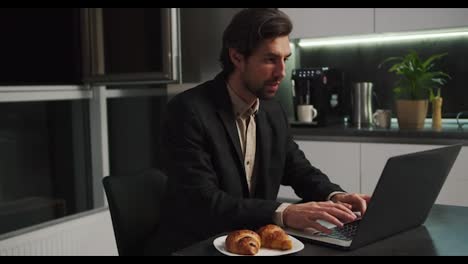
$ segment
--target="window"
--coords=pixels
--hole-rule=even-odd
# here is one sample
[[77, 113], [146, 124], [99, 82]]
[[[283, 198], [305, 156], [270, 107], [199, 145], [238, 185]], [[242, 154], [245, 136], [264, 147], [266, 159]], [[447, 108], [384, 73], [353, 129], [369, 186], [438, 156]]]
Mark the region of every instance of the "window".
[[0, 103], [0, 169], [0, 214], [2, 221], [0, 228], [0, 234], [47, 221], [89, 210], [94, 208], [90, 164], [90, 144], [88, 112], [89, 106], [87, 100], [76, 100], [72, 101], [59, 101]]
[[[156, 52], [161, 51], [155, 43], [162, 40], [156, 37], [148, 42], [158, 48], [154, 52], [149, 49], [140, 55], [151, 57], [151, 63], [142, 68], [125, 65], [131, 68], [119, 68], [130, 56], [114, 57], [122, 51], [121, 46], [108, 46], [113, 41], [108, 41], [106, 50], [113, 58], [107, 56], [107, 72], [96, 71], [95, 81], [83, 77], [89, 68], [97, 69], [93, 63], [101, 49], [94, 50], [81, 47], [93, 42], [93, 32], [99, 25], [92, 20], [85, 19], [88, 13], [101, 12], [101, 8], [89, 9], [70, 8], [57, 11], [50, 9], [11, 9], [24, 19], [23, 24], [32, 26], [20, 27], [18, 35], [34, 33], [29, 31], [45, 29], [48, 33], [39, 34], [36, 41], [50, 43], [54, 38], [64, 45], [71, 44], [67, 49], [57, 50], [44, 43], [36, 45], [22, 45], [22, 40], [16, 40], [18, 45], [8, 44], [12, 53], [22, 54], [23, 49], [30, 49], [40, 61], [29, 62], [28, 57], [7, 56], [12, 64], [23, 65], [34, 64], [31, 71], [20, 72], [22, 68], [11, 69], [14, 74], [0, 76], [0, 167], [0, 238], [11, 236], [11, 231], [23, 232], [25, 227], [31, 227], [57, 219], [96, 209], [105, 208], [105, 196], [101, 178], [112, 174], [121, 174], [157, 166], [157, 151], [159, 124], [167, 99], [166, 84], [178, 70], [178, 63], [171, 64], [171, 71], [166, 71], [166, 64]], [[171, 58], [177, 58], [177, 47], [178, 31], [173, 32], [178, 20], [176, 9], [138, 9], [133, 11], [152, 14], [156, 12], [171, 13], [171, 43], [169, 47]], [[158, 33], [166, 20], [161, 15], [162, 24], [143, 32], [150, 35]], [[41, 54], [41, 45], [45, 45], [51, 54]], [[156, 18], [144, 18], [141, 22], [152, 24]], [[132, 147], [130, 156], [125, 149], [127, 142]], [[39, 37], [52, 34], [53, 38], [43, 40]], [[10, 69], [3, 59], [0, 64], [5, 69]], [[53, 27], [46, 26], [51, 19]], [[149, 68], [149, 75], [145, 72], [139, 72]], [[128, 34], [132, 34], [131, 30], [123, 30]], [[117, 36], [105, 36], [111, 40]], [[106, 13], [119, 11], [110, 9]], [[38, 26], [32, 25], [39, 19]], [[47, 18], [47, 13], [53, 17]], [[78, 23], [82, 18], [83, 24]]]

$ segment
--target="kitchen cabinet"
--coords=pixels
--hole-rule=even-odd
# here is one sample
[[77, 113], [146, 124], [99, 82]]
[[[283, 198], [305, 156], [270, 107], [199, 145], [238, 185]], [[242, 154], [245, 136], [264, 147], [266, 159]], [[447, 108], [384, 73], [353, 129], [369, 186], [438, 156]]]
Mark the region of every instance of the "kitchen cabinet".
[[[360, 143], [326, 142], [301, 141], [295, 141], [313, 166], [318, 168], [328, 176], [332, 182], [340, 185], [345, 190], [349, 192], [360, 192], [360, 188], [359, 184], [360, 180]], [[291, 187], [282, 186], [278, 198], [294, 199], [298, 199]]]
[[85, 82], [109, 84], [145, 82], [168, 83], [179, 79], [178, 18], [177, 9], [173, 8], [83, 8], [82, 13], [84, 27], [83, 31], [84, 39], [84, 52], [88, 56], [84, 56], [85, 74]]
[[291, 37], [292, 39], [299, 38], [310, 38], [353, 35], [359, 35], [375, 33], [410, 31], [463, 27], [468, 26], [468, 8], [361, 8], [281, 8], [285, 13], [289, 15], [294, 24], [294, 28]]
[[[440, 145], [419, 145], [397, 144], [380, 144], [362, 143], [361, 148], [361, 189], [363, 193], [372, 194], [379, 179], [388, 158], [399, 155], [441, 147]], [[468, 177], [467, 173], [466, 162], [468, 159], [468, 147], [464, 147], [460, 153], [437, 199], [436, 203], [454, 205], [468, 206], [468, 194], [466, 191], [468, 188]]]
[[282, 8], [281, 10], [288, 14], [293, 23], [293, 33], [290, 35], [291, 39], [298, 38], [306, 38], [323, 37], [347, 35], [368, 34], [374, 32], [374, 8]]
[[115, 82], [138, 81], [171, 82], [178, 78], [178, 58], [177, 14], [176, 9], [165, 8], [20, 8], [2, 8], [0, 12], [0, 33], [2, 37], [0, 44], [0, 69], [2, 73], [0, 77], [0, 85], [15, 85], [80, 84], [88, 82], [100, 82], [104, 83]]
[[[358, 192], [371, 195], [375, 188], [387, 161], [391, 157], [421, 151], [442, 147], [439, 145], [397, 144], [335, 142], [298, 140], [296, 141], [312, 165], [322, 170], [334, 182], [338, 184], [344, 189], [349, 192]], [[468, 171], [467, 163], [468, 159], [468, 147], [463, 147], [436, 201], [440, 204], [468, 206], [468, 174], [465, 172]], [[290, 187], [282, 186], [278, 196], [280, 200], [294, 200], [299, 199]]]
[[364, 193], [368, 194], [372, 194], [375, 188], [386, 163], [388, 158], [399, 155], [436, 148], [438, 146], [420, 145], [392, 144], [377, 144], [363, 143], [361, 146], [361, 178], [362, 180], [361, 185], [361, 189]]
[[375, 8], [375, 30], [377, 33], [386, 32], [411, 31], [422, 30], [448, 28], [468, 26], [468, 8]]

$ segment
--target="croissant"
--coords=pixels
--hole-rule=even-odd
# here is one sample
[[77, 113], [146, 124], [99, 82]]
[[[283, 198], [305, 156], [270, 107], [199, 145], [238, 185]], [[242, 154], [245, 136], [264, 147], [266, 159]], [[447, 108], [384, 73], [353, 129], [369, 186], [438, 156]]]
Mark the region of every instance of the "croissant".
[[233, 253], [241, 255], [256, 255], [261, 247], [261, 240], [259, 235], [253, 231], [249, 230], [237, 230], [229, 233], [226, 239], [225, 244], [227, 251]]
[[262, 227], [257, 231], [261, 238], [261, 245], [266, 248], [284, 250], [288, 250], [292, 248], [292, 242], [287, 233], [279, 226], [270, 224]]

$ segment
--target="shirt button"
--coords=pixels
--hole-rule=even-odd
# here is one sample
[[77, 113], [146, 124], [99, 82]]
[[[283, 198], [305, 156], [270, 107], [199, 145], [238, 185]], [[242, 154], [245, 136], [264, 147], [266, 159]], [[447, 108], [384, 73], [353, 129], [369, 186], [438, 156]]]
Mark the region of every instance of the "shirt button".
[[250, 161], [247, 161], [246, 164], [249, 165], [250, 163]]

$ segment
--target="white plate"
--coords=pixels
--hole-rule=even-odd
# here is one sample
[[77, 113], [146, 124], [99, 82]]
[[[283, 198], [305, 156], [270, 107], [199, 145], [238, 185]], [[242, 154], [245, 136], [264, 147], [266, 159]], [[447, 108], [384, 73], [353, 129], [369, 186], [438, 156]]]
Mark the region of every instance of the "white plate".
[[[261, 248], [257, 254], [254, 256], [277, 256], [290, 254], [298, 252], [304, 249], [304, 244], [302, 242], [295, 238], [291, 236], [289, 236], [292, 242], [292, 249], [283, 251], [284, 250], [276, 250], [264, 248]], [[227, 251], [225, 247], [225, 242], [227, 235], [225, 235], [215, 239], [213, 242], [214, 247], [219, 251], [224, 254], [230, 256], [240, 256], [242, 255], [235, 254]]]

